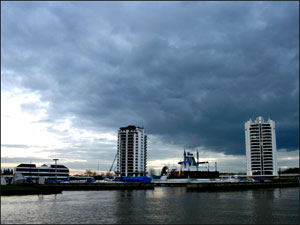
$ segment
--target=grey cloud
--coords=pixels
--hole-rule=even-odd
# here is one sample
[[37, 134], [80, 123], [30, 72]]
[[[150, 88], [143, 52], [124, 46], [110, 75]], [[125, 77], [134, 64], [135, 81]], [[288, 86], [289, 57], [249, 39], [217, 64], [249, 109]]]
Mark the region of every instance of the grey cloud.
[[[74, 115], [73, 123], [77, 126], [98, 131], [106, 129], [116, 133], [119, 127], [130, 124], [143, 125], [149, 134], [160, 135], [165, 142], [183, 145], [191, 148], [202, 146], [229, 154], [244, 154], [244, 124], [248, 119], [260, 116], [273, 119], [277, 126], [277, 143], [279, 147], [292, 150], [299, 147], [299, 89], [297, 85], [299, 81], [299, 15], [297, 2], [171, 2], [159, 2], [154, 4], [150, 2], [100, 2], [16, 3], [4, 2], [3, 6], [2, 35], [3, 68], [15, 71], [13, 76], [22, 76], [21, 87], [40, 92], [44, 101], [50, 101], [48, 113], [51, 120], [59, 120]], [[4, 81], [13, 79], [9, 76]], [[65, 3], [69, 7], [62, 7]]]
[[49, 163], [47, 164], [54, 162], [48, 159], [49, 158], [45, 158], [29, 157], [31, 158], [25, 157], [12, 157], [14, 158], [8, 157], [1, 157], [1, 162], [4, 163], [30, 163], [30, 162], [34, 164]]
[[38, 146], [30, 145], [16, 144], [1, 144], [1, 147], [10, 148], [36, 148], [45, 147], [43, 146]]
[[12, 148], [29, 148], [29, 146], [28, 145], [14, 144], [1, 144], [1, 147]]

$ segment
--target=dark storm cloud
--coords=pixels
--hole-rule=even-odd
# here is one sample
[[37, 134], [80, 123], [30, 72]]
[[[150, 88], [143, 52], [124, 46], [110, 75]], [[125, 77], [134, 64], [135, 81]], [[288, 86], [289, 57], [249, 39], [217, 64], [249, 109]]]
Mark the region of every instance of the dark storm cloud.
[[262, 115], [265, 119], [271, 118], [276, 122], [278, 147], [293, 150], [299, 148], [299, 77], [299, 2], [116, 2], [3, 2], [2, 7], [2, 77], [3, 85], [18, 85], [24, 89], [41, 92], [41, 99], [50, 103], [48, 113], [51, 120], [73, 117], [73, 123], [77, 126], [95, 130], [116, 132], [119, 127], [133, 124], [145, 127], [145, 131], [149, 134], [159, 135], [168, 143], [184, 145], [191, 148], [201, 146], [228, 154], [245, 154], [244, 122]]

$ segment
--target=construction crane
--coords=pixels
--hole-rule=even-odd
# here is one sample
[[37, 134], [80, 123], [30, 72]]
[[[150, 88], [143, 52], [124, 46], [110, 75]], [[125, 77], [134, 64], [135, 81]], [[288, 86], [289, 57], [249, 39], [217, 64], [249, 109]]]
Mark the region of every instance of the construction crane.
[[117, 152], [114, 158], [113, 162], [110, 168], [109, 172], [111, 172], [112, 169], [115, 161], [117, 157], [118, 153]]

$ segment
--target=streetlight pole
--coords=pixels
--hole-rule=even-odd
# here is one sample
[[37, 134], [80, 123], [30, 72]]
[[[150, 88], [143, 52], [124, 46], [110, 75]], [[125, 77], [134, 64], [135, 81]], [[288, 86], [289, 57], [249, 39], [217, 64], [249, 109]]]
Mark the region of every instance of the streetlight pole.
[[58, 159], [53, 159], [55, 162], [55, 168], [56, 180], [56, 184], [57, 182], [57, 163]]

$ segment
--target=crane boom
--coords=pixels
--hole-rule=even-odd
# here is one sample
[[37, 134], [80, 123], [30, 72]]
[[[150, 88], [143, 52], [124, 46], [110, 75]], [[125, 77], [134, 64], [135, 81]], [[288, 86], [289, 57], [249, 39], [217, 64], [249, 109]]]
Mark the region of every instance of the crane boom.
[[118, 153], [117, 152], [114, 158], [113, 162], [110, 168], [109, 172], [111, 172], [112, 169], [115, 161]]

